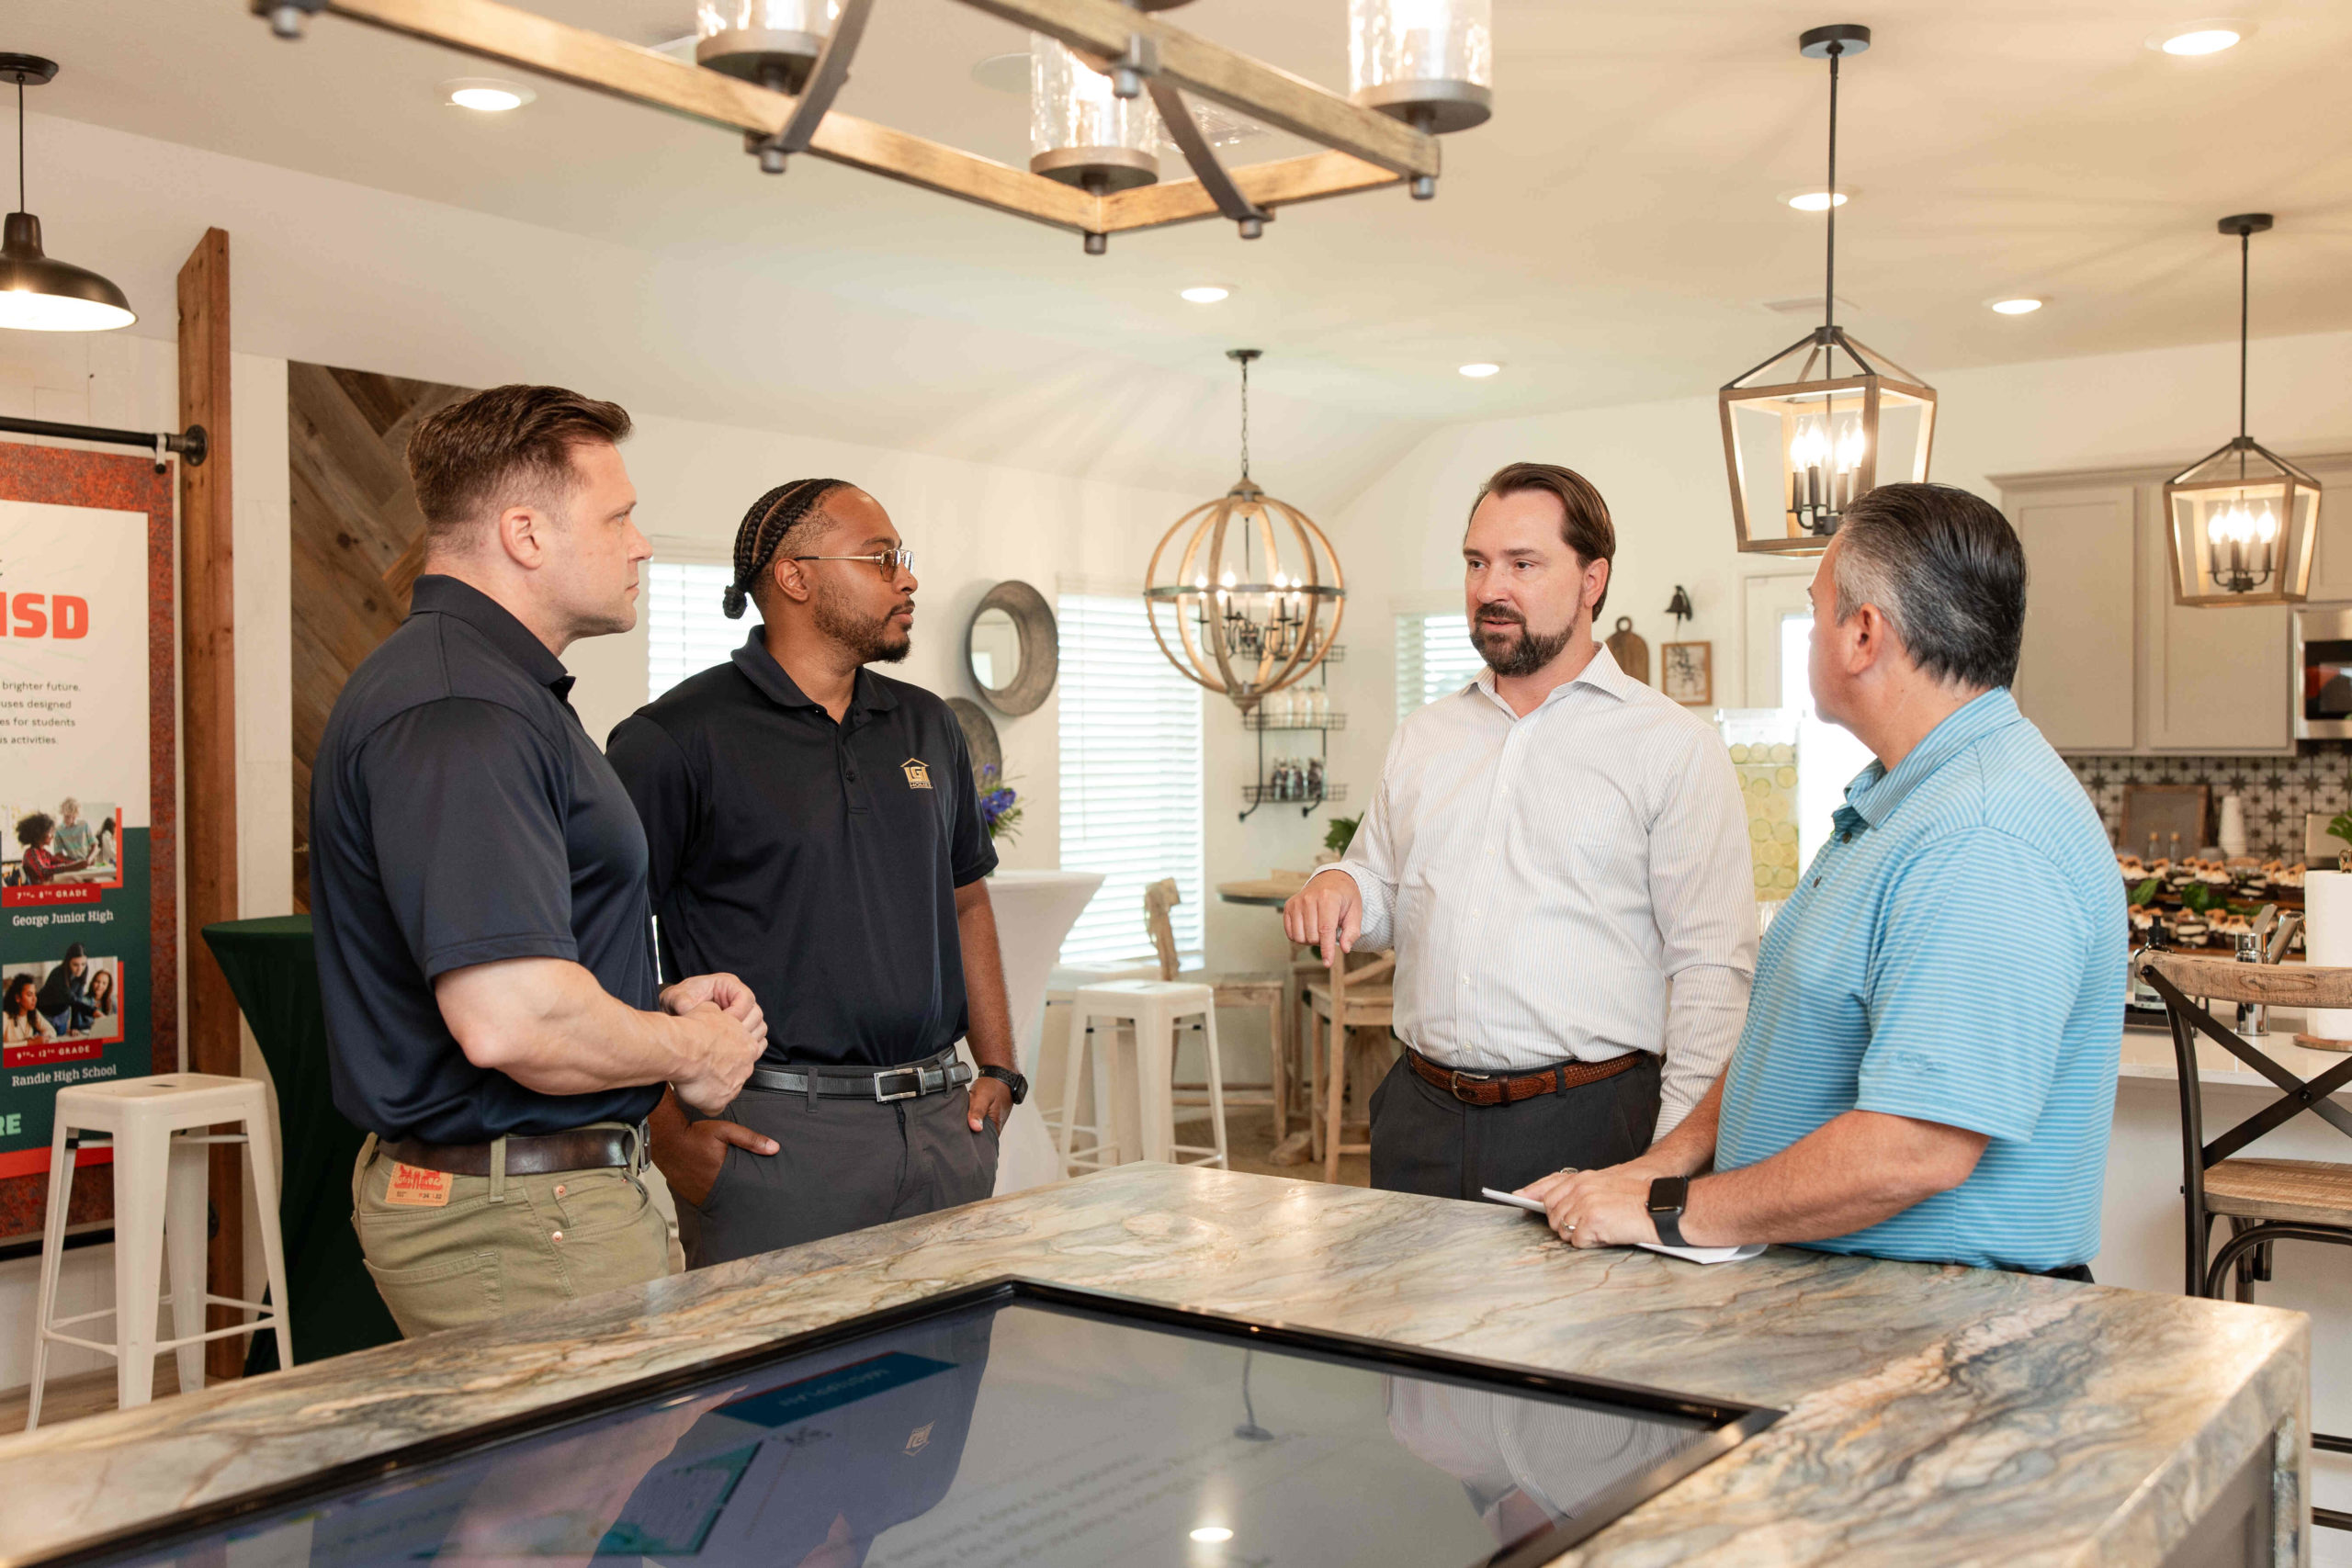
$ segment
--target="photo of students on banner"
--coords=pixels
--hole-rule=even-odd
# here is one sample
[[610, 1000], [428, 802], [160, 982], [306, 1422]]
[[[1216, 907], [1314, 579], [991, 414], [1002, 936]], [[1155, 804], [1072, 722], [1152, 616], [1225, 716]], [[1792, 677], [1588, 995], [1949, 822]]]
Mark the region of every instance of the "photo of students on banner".
[[100, 1056], [103, 1046], [124, 1039], [123, 966], [117, 956], [91, 956], [81, 942], [74, 942], [53, 962], [12, 963], [0, 966], [0, 1049], [5, 1049], [5, 1068]]
[[120, 811], [112, 802], [89, 805], [68, 795], [51, 807], [0, 805], [0, 822], [8, 825], [7, 842], [0, 851], [0, 887], [39, 886], [67, 883], [116, 888], [121, 886]]

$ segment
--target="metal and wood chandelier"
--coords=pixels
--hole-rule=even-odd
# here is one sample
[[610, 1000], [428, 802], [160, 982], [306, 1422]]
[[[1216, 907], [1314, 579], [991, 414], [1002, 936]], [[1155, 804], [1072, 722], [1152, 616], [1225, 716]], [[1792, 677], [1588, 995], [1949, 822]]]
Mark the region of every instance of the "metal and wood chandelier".
[[2164, 488], [2170, 525], [2172, 573], [2177, 602], [2184, 606], [2256, 605], [2303, 602], [2308, 594], [2322, 486], [2299, 466], [2268, 451], [2247, 434], [2247, 407], [2251, 236], [2274, 227], [2272, 215], [2254, 212], [2222, 219], [2217, 229], [2241, 242], [2240, 431], [2233, 440], [2173, 477]]
[[[1490, 0], [1355, 0], [1357, 32], [1397, 40], [1368, 52], [1359, 46], [1352, 99], [1150, 16], [1186, 0], [959, 0], [975, 8], [1031, 28], [1070, 58], [1054, 62], [1065, 96], [1116, 103], [1118, 114], [1065, 102], [1052, 111], [1080, 140], [1037, 149], [1030, 170], [1018, 169], [832, 109], [876, 0], [701, 0], [697, 64], [489, 0], [247, 0], [281, 38], [300, 38], [311, 16], [339, 16], [738, 131], [763, 171], [783, 174], [790, 155], [804, 152], [1081, 234], [1089, 254], [1102, 254], [1110, 234], [1221, 215], [1254, 239], [1280, 206], [1404, 183], [1419, 198], [1433, 196], [1441, 162], [1436, 135], [1478, 123], [1491, 96]], [[1196, 96], [1329, 150], [1229, 170], [1222, 165], [1187, 106]], [[1193, 179], [1161, 182], [1139, 141], [1141, 122], [1156, 117], [1191, 167]]]
[[1224, 496], [1184, 513], [1163, 537], [1148, 564], [1144, 597], [1154, 637], [1169, 660], [1195, 683], [1230, 697], [1246, 715], [1269, 694], [1297, 682], [1325, 659], [1340, 623], [1346, 589], [1340, 563], [1326, 536], [1306, 513], [1265, 493], [1250, 476], [1247, 398], [1249, 367], [1262, 351], [1239, 348], [1227, 353], [1241, 367], [1241, 476]]
[[[1719, 401], [1737, 548], [1753, 553], [1817, 554], [1826, 550], [1848, 505], [1883, 480], [1923, 480], [1927, 478], [1936, 406], [1936, 392], [1910, 373], [1855, 341], [1835, 320], [1835, 229], [1837, 204], [1837, 107], [1839, 59], [1869, 49], [1870, 28], [1851, 23], [1811, 28], [1799, 39], [1801, 54], [1830, 62], [1825, 324], [1721, 389]], [[1850, 362], [1842, 374], [1836, 362], [1841, 351]]]

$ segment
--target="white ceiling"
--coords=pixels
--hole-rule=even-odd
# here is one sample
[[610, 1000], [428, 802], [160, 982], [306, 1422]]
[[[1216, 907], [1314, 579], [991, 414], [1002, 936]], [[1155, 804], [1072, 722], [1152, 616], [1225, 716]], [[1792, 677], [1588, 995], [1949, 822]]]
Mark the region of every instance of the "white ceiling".
[[[2198, 15], [2196, 0], [1879, 0], [1847, 10], [1774, 0], [1495, 0], [1498, 116], [1453, 140], [1437, 202], [1384, 192], [1294, 209], [1249, 244], [1221, 222], [1114, 238], [1107, 257], [1084, 257], [1076, 238], [804, 158], [782, 179], [760, 176], [729, 134], [548, 82], [522, 112], [485, 118], [441, 107], [435, 84], [491, 67], [332, 17], [287, 45], [235, 0], [18, 0], [0, 40], [65, 62], [36, 112], [461, 209], [579, 242], [605, 289], [595, 348], [612, 365], [662, 363], [684, 389], [701, 345], [774, 336], [716, 378], [743, 424], [791, 408], [852, 439], [890, 439], [894, 413], [919, 410], [922, 444], [983, 456], [1048, 427], [1066, 452], [1026, 452], [1038, 465], [1095, 473], [1124, 441], [1114, 477], [1173, 484], [1232, 467], [1225, 347], [1248, 341], [1270, 351], [1259, 381], [1292, 439], [1333, 446], [1322, 478], [1342, 490], [1370, 475], [1414, 432], [1442, 423], [1707, 392], [1810, 325], [1762, 302], [1821, 295], [1821, 222], [1774, 199], [1822, 175], [1826, 68], [1794, 51], [1803, 27], [1841, 18], [1871, 24], [1878, 46], [1847, 68], [1844, 99], [1838, 292], [1860, 337], [1920, 372], [2221, 339], [2235, 332], [2235, 245], [2212, 231], [2224, 213], [2267, 209], [2280, 227], [2255, 243], [2257, 336], [2352, 328], [2352, 122], [2335, 96], [2352, 73], [2352, 6], [2336, 0], [2256, 0], [2256, 36], [2221, 56], [2177, 60], [2143, 47], [2150, 32]], [[949, 0], [881, 0], [842, 107], [1013, 163], [1025, 159], [1026, 102], [970, 80], [978, 59], [1023, 45], [1020, 32]], [[1344, 0], [1199, 0], [1170, 19], [1343, 89]], [[458, 246], [379, 303], [413, 312], [410, 337], [469, 333], [466, 297], [491, 260]], [[548, 14], [646, 43], [691, 30], [688, 0], [527, 0]], [[81, 178], [36, 165], [32, 209], [89, 210]], [[51, 219], [53, 253], [103, 270], [139, 269], [77, 244]], [[2051, 299], [2037, 315], [1998, 318], [1983, 302], [2018, 290]], [[636, 256], [655, 310], [608, 298]], [[1187, 306], [1174, 291], [1204, 281], [1236, 290], [1221, 307]], [[1504, 375], [1474, 384], [1453, 371], [1474, 358], [1503, 361]], [[1265, 137], [1232, 151], [1252, 159], [1292, 150]]]

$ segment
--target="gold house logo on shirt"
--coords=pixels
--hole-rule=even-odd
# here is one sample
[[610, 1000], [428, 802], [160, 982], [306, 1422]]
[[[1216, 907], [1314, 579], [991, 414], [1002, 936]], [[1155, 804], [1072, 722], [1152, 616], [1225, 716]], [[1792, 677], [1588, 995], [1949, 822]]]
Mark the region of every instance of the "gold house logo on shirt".
[[907, 1438], [902, 1450], [908, 1457], [917, 1454], [928, 1446], [935, 1422], [915, 1428]]
[[901, 764], [910, 788], [929, 790], [933, 788], [929, 774], [927, 764], [920, 759], [910, 758]]

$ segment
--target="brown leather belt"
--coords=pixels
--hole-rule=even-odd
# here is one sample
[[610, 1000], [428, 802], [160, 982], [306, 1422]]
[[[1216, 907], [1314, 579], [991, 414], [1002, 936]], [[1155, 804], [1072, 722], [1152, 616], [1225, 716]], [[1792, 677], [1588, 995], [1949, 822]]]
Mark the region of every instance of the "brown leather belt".
[[1594, 1063], [1575, 1062], [1531, 1073], [1492, 1074], [1446, 1068], [1408, 1048], [1407, 1060], [1420, 1077], [1469, 1105], [1489, 1107], [1508, 1104], [1607, 1079], [1632, 1068], [1642, 1059], [1642, 1052], [1629, 1051], [1614, 1058]]
[[[551, 1134], [506, 1136], [505, 1172], [508, 1177], [526, 1177], [580, 1170], [631, 1167], [644, 1146], [643, 1131], [594, 1126]], [[402, 1163], [455, 1175], [486, 1177], [492, 1173], [492, 1143], [450, 1145], [413, 1140], [380, 1140], [379, 1152]]]

